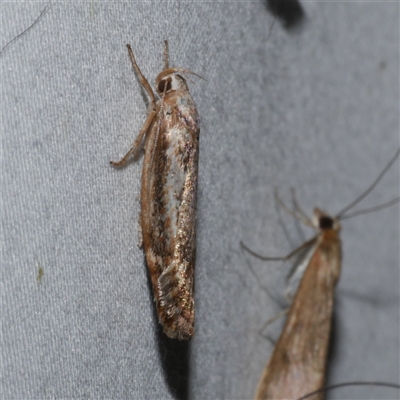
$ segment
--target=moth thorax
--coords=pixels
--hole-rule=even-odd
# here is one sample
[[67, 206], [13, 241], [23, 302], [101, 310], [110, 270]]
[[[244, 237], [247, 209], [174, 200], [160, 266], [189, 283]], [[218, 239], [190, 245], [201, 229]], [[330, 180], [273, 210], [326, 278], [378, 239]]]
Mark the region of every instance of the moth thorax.
[[156, 80], [156, 87], [157, 93], [161, 96], [172, 91], [181, 90], [188, 90], [188, 88], [185, 79], [180, 75], [176, 73], [165, 75], [163, 77], [161, 73]]

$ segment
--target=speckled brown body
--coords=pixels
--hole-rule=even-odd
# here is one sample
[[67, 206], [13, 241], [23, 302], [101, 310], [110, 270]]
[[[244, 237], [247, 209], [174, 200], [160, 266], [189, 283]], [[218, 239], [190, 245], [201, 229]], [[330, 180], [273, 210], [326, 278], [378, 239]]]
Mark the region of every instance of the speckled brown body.
[[[313, 253], [299, 285], [282, 332], [271, 357], [260, 379], [256, 394], [254, 399], [297, 399], [307, 394], [323, 387], [324, 383], [333, 308], [335, 287], [340, 275], [341, 263], [341, 243], [339, 235], [340, 226], [337, 220], [332, 219], [325, 214], [322, 218], [329, 219], [333, 225], [327, 228], [318, 227], [320, 231], [311, 250]], [[310, 398], [314, 400], [323, 400], [323, 393], [318, 393]]]
[[159, 319], [167, 335], [172, 338], [189, 339], [194, 333], [194, 308], [193, 289], [196, 248], [196, 204], [199, 137], [198, 117], [195, 105], [187, 89], [169, 92], [165, 97], [158, 140], [155, 131], [147, 137], [142, 176], [141, 203], [141, 222], [144, 248], [152, 282]]
[[145, 152], [143, 165], [141, 195], [141, 214], [140, 218], [144, 249], [154, 292], [154, 296], [159, 319], [165, 333], [168, 337], [181, 340], [188, 340], [194, 335], [194, 274], [196, 251], [196, 206], [199, 139], [199, 121], [196, 107], [183, 74], [192, 72], [179, 68], [168, 68], [168, 45], [165, 41], [165, 68], [156, 79], [156, 88], [159, 99], [156, 98], [149, 84], [137, 65], [129, 44], [128, 48], [132, 63], [142, 84], [150, 98], [148, 116], [134, 144], [122, 160], [118, 162], [112, 162], [113, 166], [119, 167], [125, 165], [131, 156], [136, 153], [144, 141]]

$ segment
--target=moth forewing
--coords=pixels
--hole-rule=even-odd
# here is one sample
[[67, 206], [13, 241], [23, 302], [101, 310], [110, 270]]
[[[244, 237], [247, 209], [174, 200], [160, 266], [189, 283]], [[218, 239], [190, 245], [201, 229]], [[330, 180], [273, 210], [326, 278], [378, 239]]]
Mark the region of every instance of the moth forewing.
[[165, 68], [156, 79], [156, 91], [160, 99], [156, 100], [155, 96], [136, 63], [131, 49], [130, 54], [133, 66], [139, 76], [140, 81], [152, 100], [149, 107], [150, 111], [145, 124], [127, 155], [118, 163], [112, 164], [117, 166], [124, 165], [141, 144], [144, 135], [145, 150], [142, 175], [141, 200], [141, 225], [145, 255], [153, 288], [159, 321], [168, 337], [183, 340], [189, 340], [194, 335], [194, 301], [193, 296], [196, 247], [196, 236], [195, 232], [198, 159], [199, 145], [199, 121], [196, 106], [191, 96], [181, 68], [168, 68], [168, 52], [166, 43], [165, 56]]
[[298, 257], [294, 262], [292, 267], [286, 280], [287, 286], [284, 292], [286, 299], [292, 301], [294, 297], [297, 292], [298, 288], [305, 271], [306, 270], [315, 251], [319, 244], [318, 236], [316, 236], [310, 242], [303, 250], [299, 252]]
[[[272, 355], [260, 379], [255, 396], [256, 399], [297, 399], [302, 395], [324, 385], [326, 362], [331, 325], [331, 317], [333, 308], [334, 290], [340, 274], [341, 256], [341, 244], [339, 235], [340, 225], [332, 220], [331, 226], [326, 226], [327, 218], [331, 218], [324, 213], [322, 216], [319, 210], [315, 210], [313, 222], [317, 222], [319, 231], [316, 244], [310, 249], [311, 254], [306, 257], [309, 261], [291, 306], [281, 335], [276, 345]], [[315, 399], [322, 399], [316, 395]]]

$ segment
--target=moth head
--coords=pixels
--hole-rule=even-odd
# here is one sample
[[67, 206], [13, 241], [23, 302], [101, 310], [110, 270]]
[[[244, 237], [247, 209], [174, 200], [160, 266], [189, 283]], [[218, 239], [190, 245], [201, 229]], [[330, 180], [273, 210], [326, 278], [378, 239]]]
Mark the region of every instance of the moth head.
[[335, 230], [339, 230], [340, 226], [338, 218], [330, 216], [329, 214], [322, 210], [318, 208], [315, 208], [313, 213], [312, 222], [316, 229], [323, 231], [324, 230], [329, 230], [331, 229]]
[[161, 72], [156, 79], [156, 87], [157, 93], [161, 96], [168, 93], [172, 91], [181, 90], [189, 90], [185, 78], [180, 74], [179, 74], [176, 68], [170, 68]]

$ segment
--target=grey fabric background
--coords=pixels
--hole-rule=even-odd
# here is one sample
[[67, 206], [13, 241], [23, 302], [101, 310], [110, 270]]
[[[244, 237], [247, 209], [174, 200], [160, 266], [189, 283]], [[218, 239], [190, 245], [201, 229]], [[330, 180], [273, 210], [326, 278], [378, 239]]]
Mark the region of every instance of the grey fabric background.
[[[250, 399], [274, 345], [265, 336], [278, 339], [282, 320], [260, 333], [263, 324], [280, 310], [286, 266], [262, 262], [240, 251], [241, 240], [265, 255], [284, 255], [314, 234], [280, 210], [273, 197], [274, 186], [290, 204], [290, 186], [296, 187], [300, 204], [310, 214], [315, 205], [335, 214], [367, 188], [399, 147], [399, 6], [398, 2], [302, 2], [307, 17], [301, 27], [287, 31], [278, 20], [269, 34], [274, 19], [264, 2], [53, 2], [39, 22], [0, 55], [2, 114], [1, 191], [2, 195], [1, 374], [1, 399], [99, 398], [110, 399]], [[189, 345], [172, 343], [159, 332], [142, 251], [137, 247], [141, 160], [118, 172], [107, 164], [125, 154], [145, 120], [146, 104], [124, 45], [131, 43], [141, 70], [152, 84], [161, 70], [164, 38], [169, 40], [171, 65], [190, 69], [207, 78], [189, 84], [201, 117], [196, 280], [196, 335]], [[399, 381], [399, 206], [343, 222], [343, 265], [337, 295], [328, 383], [356, 380]], [[47, 3], [35, 2], [1, 2], [1, 48], [33, 22]], [[399, 166], [398, 162], [360, 208], [378, 204], [399, 195]], [[399, 398], [397, 391], [362, 387], [331, 391], [326, 398]], [[45, 272], [40, 281], [36, 278], [40, 267]]]

